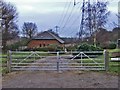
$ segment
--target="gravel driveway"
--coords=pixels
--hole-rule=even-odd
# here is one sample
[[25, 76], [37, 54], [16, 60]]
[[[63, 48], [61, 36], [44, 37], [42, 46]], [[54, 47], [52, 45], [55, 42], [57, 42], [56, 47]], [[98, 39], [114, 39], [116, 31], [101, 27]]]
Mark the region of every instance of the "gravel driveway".
[[[20, 71], [14, 72], [16, 71], [6, 74], [8, 75], [3, 76], [3, 88], [118, 88], [118, 76], [116, 75], [112, 75], [105, 72], [101, 72], [85, 71], [71, 71], [65, 70], [61, 72], [53, 71], [29, 71], [32, 69], [30, 68], [29, 67], [27, 71]], [[57, 62], [56, 57], [52, 56], [51, 57], [47, 57], [36, 61], [35, 63], [55, 63]], [[70, 56], [63, 56], [62, 55], [61, 60], [60, 63], [65, 62], [65, 63], [69, 62], [70, 59], [68, 59], [62, 58], [63, 57], [72, 57]]]
[[13, 72], [8, 74], [3, 77], [3, 88], [118, 88], [118, 76], [114, 75], [111, 75], [107, 73], [100, 72], [84, 71], [69, 71], [59, 72], [59, 73], [55, 71], [24, 71], [20, 71], [18, 72]]

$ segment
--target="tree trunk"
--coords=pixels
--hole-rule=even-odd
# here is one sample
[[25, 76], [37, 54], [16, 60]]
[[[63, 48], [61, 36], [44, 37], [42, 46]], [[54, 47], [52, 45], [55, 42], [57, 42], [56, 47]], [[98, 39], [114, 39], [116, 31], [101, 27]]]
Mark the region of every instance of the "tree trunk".
[[9, 26], [7, 22], [5, 22], [5, 29], [3, 31], [5, 30], [5, 32], [3, 32], [2, 38], [3, 36], [2, 40], [3, 52], [5, 52], [6, 54], [7, 50], [7, 42], [9, 38], [8, 37], [9, 35], [8, 30]]
[[2, 41], [3, 51], [4, 53], [7, 52], [7, 41], [5, 40]]

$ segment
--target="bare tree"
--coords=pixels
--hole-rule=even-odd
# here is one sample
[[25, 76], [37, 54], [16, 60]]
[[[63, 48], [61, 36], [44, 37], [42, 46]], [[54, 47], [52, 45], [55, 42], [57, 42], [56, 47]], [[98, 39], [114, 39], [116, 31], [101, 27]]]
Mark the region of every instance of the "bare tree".
[[118, 22], [117, 24], [114, 20], [112, 23], [114, 26], [115, 27], [120, 27], [120, 13], [119, 11], [117, 15], [116, 13], [117, 20], [118, 18]]
[[106, 24], [108, 20], [108, 16], [110, 13], [107, 9], [108, 2], [103, 2], [98, 0], [96, 3], [94, 1], [92, 5], [91, 3], [88, 8], [88, 5], [86, 5], [85, 10], [86, 15], [87, 14], [85, 18], [85, 28], [86, 26], [85, 32], [86, 32], [88, 36], [92, 36], [95, 31], [96, 33], [96, 30], [100, 29], [98, 28], [103, 28]]
[[16, 37], [17, 35], [18, 37], [18, 32], [19, 34], [17, 23], [16, 25], [17, 21], [18, 15], [16, 7], [10, 3], [4, 2], [5, 1], [0, 1], [0, 5], [1, 9], [0, 7], [1, 13], [0, 17], [1, 21], [2, 35], [2, 42], [3, 50], [6, 51], [7, 49], [7, 41]]
[[35, 23], [29, 22], [24, 22], [22, 29], [22, 34], [25, 35], [23, 36], [28, 38], [31, 39], [33, 37], [37, 34], [37, 25]]

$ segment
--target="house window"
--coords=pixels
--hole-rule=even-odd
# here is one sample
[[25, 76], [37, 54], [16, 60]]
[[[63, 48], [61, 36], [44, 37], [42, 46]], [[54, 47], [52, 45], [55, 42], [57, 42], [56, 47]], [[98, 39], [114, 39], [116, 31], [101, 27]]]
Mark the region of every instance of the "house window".
[[43, 46], [41, 45], [40, 43], [39, 47]]
[[44, 47], [47, 45], [43, 44]]

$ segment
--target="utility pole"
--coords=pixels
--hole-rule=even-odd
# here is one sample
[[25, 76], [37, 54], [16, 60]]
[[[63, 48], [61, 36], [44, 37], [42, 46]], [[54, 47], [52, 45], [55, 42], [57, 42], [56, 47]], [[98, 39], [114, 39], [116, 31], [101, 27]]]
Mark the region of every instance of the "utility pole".
[[74, 7], [76, 4], [76, 0], [74, 0]]
[[118, 27], [120, 27], [120, 0], [118, 3]]
[[59, 26], [55, 26], [56, 33], [58, 34], [58, 30], [60, 27]]
[[97, 29], [96, 16], [96, 6], [95, 8], [96, 1], [94, 0], [93, 4], [94, 3], [93, 11], [92, 9], [93, 17], [94, 29], [94, 39], [93, 42], [94, 40], [94, 45], [96, 48], [96, 39]]

